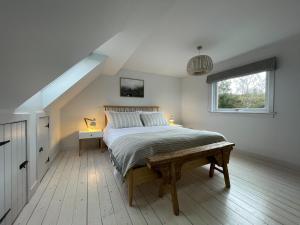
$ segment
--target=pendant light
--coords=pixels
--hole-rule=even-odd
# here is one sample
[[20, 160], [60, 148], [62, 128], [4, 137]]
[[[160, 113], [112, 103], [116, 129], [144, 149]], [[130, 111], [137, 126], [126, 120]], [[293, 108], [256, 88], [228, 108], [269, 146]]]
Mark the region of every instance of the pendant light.
[[202, 46], [198, 46], [197, 48], [199, 52], [199, 55], [195, 56], [189, 60], [188, 64], [187, 65], [187, 70], [188, 74], [195, 76], [204, 75], [212, 71], [213, 67], [213, 62], [210, 56], [206, 55], [200, 55], [200, 51], [202, 48]]

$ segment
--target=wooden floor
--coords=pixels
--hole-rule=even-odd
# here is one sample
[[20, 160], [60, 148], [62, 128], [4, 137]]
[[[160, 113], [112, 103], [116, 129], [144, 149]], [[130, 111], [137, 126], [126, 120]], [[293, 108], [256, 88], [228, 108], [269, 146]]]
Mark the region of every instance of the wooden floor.
[[37, 191], [16, 220], [15, 224], [30, 225], [65, 225], [134, 224], [138, 225], [149, 224], [176, 224], [180, 225], [189, 224], [256, 224], [300, 224], [300, 174], [289, 169], [285, 169], [244, 156], [232, 156], [229, 166], [229, 170], [231, 181], [231, 190], [225, 190], [222, 174], [216, 171], [214, 178], [208, 178], [208, 167], [199, 168], [192, 173], [186, 174], [178, 184], [178, 190], [180, 209], [180, 216], [173, 216], [169, 194], [159, 200], [157, 196], [158, 190], [156, 183], [141, 186], [135, 190], [134, 201], [134, 208], [127, 205], [126, 186], [116, 178], [107, 153], [102, 153], [98, 150], [90, 150], [79, 157], [77, 152], [64, 152], [59, 155], [45, 176]]

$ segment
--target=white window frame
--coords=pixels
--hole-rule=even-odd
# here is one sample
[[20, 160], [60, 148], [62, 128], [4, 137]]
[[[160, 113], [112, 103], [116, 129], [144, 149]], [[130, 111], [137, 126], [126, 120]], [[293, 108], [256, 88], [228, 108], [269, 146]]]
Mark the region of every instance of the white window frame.
[[[210, 84], [210, 111], [212, 112], [225, 113], [248, 113], [269, 114], [274, 114], [274, 94], [275, 76], [275, 72], [273, 71], [263, 71], [261, 72], [266, 72], [266, 101], [265, 108], [241, 108], [223, 109], [219, 109], [218, 106], [218, 95], [217, 90], [218, 92], [217, 83], [220, 81], [215, 81]], [[231, 79], [233, 78], [228, 78]]]

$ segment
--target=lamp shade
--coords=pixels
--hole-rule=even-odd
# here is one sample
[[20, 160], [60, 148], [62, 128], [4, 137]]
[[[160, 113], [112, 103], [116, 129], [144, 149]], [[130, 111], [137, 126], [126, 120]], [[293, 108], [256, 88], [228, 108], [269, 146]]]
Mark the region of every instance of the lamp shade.
[[88, 129], [92, 129], [96, 127], [96, 119], [94, 118], [95, 119], [84, 118], [85, 123]]
[[[196, 76], [199, 75], [203, 75], [208, 73], [212, 71], [213, 67], [213, 62], [210, 56], [206, 55], [200, 55], [200, 54], [190, 59], [187, 65], [187, 70], [188, 74]], [[200, 51], [200, 50], [202, 47], [200, 46], [196, 48]]]

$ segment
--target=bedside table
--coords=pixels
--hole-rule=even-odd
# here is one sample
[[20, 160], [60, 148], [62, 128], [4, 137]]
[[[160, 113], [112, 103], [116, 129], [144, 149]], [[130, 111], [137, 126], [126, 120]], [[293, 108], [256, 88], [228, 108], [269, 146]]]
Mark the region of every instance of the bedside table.
[[103, 147], [103, 132], [101, 131], [79, 131], [79, 155], [81, 154], [82, 144], [83, 141], [87, 139], [98, 139], [99, 141], [99, 146], [101, 150]]

